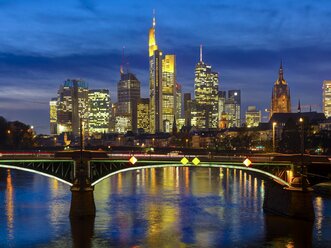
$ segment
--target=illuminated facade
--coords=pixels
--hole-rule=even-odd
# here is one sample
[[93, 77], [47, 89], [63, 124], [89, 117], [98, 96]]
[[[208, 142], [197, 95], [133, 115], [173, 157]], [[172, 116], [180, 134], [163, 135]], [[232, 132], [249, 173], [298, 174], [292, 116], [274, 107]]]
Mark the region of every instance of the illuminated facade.
[[180, 85], [177, 81], [176, 88], [176, 109], [175, 107], [176, 118], [177, 120], [181, 118], [182, 118], [182, 90], [181, 83]]
[[227, 113], [232, 115], [232, 126], [239, 127], [241, 126], [241, 91], [239, 90], [229, 90], [228, 93], [228, 100], [227, 98], [226, 104], [230, 102], [234, 104], [233, 106], [233, 110], [231, 113]]
[[161, 103], [162, 109], [162, 125], [163, 123], [162, 130], [165, 132], [170, 132], [172, 129], [174, 116], [176, 112], [176, 99], [177, 95], [176, 88], [176, 70], [175, 55], [166, 55], [162, 61], [162, 105]]
[[81, 80], [71, 79], [67, 79], [64, 83], [60, 88], [58, 92], [57, 107], [57, 133], [59, 134], [65, 132], [73, 132], [74, 135], [78, 136], [80, 132], [80, 120], [82, 120], [84, 130], [87, 130], [88, 118], [88, 84]]
[[149, 84], [150, 94], [150, 133], [162, 132], [162, 90], [162, 52], [158, 48], [156, 43], [155, 34], [155, 27], [156, 23], [155, 21], [155, 17], [153, 17], [153, 25], [151, 29], [150, 27], [149, 34], [149, 64], [150, 80]]
[[200, 60], [195, 69], [195, 88], [196, 114], [195, 116], [197, 128], [218, 128], [218, 120], [219, 116], [218, 111], [218, 106], [219, 102], [218, 97], [218, 86], [219, 84], [218, 73], [212, 71], [211, 66], [205, 64], [202, 59], [202, 47], [200, 47]]
[[50, 102], [49, 101], [50, 109], [50, 135], [57, 134], [57, 98], [52, 98]]
[[324, 113], [326, 118], [331, 117], [331, 81], [329, 81], [325, 80], [324, 82], [323, 80], [323, 113]]
[[110, 115], [111, 111], [110, 107], [111, 105], [110, 99], [109, 90], [103, 89], [100, 89], [96, 90], [89, 90], [88, 97], [88, 127], [89, 135], [91, 135], [99, 133], [107, 133], [111, 130], [109, 130], [110, 126]]
[[245, 117], [246, 121], [246, 125], [248, 128], [255, 127], [259, 126], [259, 124], [261, 121], [261, 111], [256, 109], [256, 106], [248, 106], [248, 110], [246, 112]]
[[219, 91], [218, 95], [219, 95], [218, 113], [219, 113], [219, 126], [220, 128], [224, 128], [228, 125], [227, 124], [223, 122], [225, 121], [223, 117], [224, 117], [225, 111], [226, 92], [227, 91]]
[[139, 129], [143, 129], [145, 132], [150, 130], [149, 119], [149, 114], [150, 116], [149, 109], [149, 99], [147, 98], [141, 98], [138, 103], [137, 108], [137, 128]]
[[283, 74], [283, 70], [282, 63], [280, 65], [279, 74], [278, 78], [274, 84], [273, 90], [272, 91], [271, 108], [270, 113], [270, 117], [275, 113], [289, 113], [291, 112], [290, 91], [290, 90], [286, 81], [284, 78]]
[[140, 82], [133, 73], [121, 73], [121, 79], [118, 83], [118, 99], [116, 116], [125, 116], [129, 118], [131, 125], [128, 129], [134, 132], [138, 131], [137, 130], [137, 103], [140, 98]]
[[115, 119], [115, 132], [120, 133], [126, 133], [126, 132], [131, 130], [131, 118], [128, 116], [116, 116]]

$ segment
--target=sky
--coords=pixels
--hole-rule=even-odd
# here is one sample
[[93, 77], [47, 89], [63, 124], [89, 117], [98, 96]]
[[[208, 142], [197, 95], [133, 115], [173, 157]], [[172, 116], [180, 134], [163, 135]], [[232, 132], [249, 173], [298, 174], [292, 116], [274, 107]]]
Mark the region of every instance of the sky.
[[206, 1], [186, 0], [133, 1], [81, 0], [0, 0], [0, 115], [11, 121], [18, 120], [34, 126], [38, 133], [49, 133], [49, 100], [57, 95], [58, 88], [67, 78], [79, 78], [88, 82], [90, 89], [106, 88], [110, 90], [113, 103], [117, 101], [117, 84], [120, 76], [119, 71], [122, 60], [122, 48], [125, 47], [125, 57], [130, 72], [134, 73], [141, 82], [142, 97], [148, 97], [148, 31], [152, 24], [153, 8], [156, 13], [156, 42], [164, 54], [176, 54], [177, 64], [177, 81], [182, 84], [183, 92], [194, 92], [194, 68], [199, 59], [199, 45], [203, 44], [203, 60], [219, 73], [220, 90], [240, 89], [242, 96], [242, 112], [246, 111], [248, 105], [256, 105], [267, 116], [263, 109], [270, 108], [270, 103], [272, 87], [278, 76], [279, 62], [283, 61], [284, 74], [291, 91], [292, 110], [296, 111], [299, 98], [304, 110], [308, 111], [311, 104], [313, 111], [321, 111], [322, 97], [322, 81], [331, 78], [331, 1], [296, 0], [210, 0]]

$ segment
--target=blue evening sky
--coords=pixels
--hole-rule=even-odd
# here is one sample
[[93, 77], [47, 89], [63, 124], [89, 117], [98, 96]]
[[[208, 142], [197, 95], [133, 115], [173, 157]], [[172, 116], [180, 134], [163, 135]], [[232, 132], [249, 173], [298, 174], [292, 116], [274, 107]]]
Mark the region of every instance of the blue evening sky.
[[284, 75], [290, 87], [293, 111], [296, 111], [298, 98], [304, 106], [312, 105], [313, 110], [321, 111], [322, 81], [331, 78], [331, 2], [327, 0], [314, 1], [310, 0], [271, 0], [259, 1], [237, 0], [181, 1], [177, 0], [155, 1], [57, 0], [0, 0], [0, 114], [9, 120], [20, 120], [35, 126], [38, 132], [49, 133], [48, 101], [56, 96], [59, 86], [66, 78], [81, 78], [89, 83], [90, 88], [110, 88], [112, 101], [116, 101], [122, 50], [124, 45], [130, 71], [135, 74], [142, 83], [142, 97], [148, 97], [148, 31], [152, 23], [152, 10], [156, 9], [156, 37], [159, 48], [166, 54], [177, 54], [177, 81], [183, 85], [183, 92], [193, 92], [194, 84], [194, 68], [199, 58], [199, 46], [201, 42], [204, 47], [203, 60], [220, 74], [220, 90], [238, 89], [242, 91], [242, 108], [244, 112], [248, 105], [255, 105], [262, 110], [269, 107], [272, 87], [277, 77], [280, 60], [283, 59]]

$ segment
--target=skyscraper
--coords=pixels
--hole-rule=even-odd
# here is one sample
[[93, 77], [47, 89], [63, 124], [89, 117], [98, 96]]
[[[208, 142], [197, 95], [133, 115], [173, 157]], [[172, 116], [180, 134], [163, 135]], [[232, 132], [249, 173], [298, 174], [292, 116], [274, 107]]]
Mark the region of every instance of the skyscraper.
[[50, 109], [50, 134], [57, 134], [57, 98], [52, 98], [50, 102], [49, 101]]
[[180, 85], [177, 81], [176, 86], [176, 103], [175, 112], [176, 118], [177, 120], [181, 118], [182, 118], [182, 88], [181, 83]]
[[195, 88], [196, 114], [196, 123], [198, 128], [218, 128], [218, 103], [218, 87], [219, 81], [217, 72], [213, 72], [210, 66], [204, 63], [202, 59], [202, 46], [200, 46], [200, 60], [196, 66], [195, 71]]
[[147, 98], [141, 98], [138, 103], [137, 108], [137, 128], [139, 129], [143, 129], [145, 132], [150, 130], [149, 123], [149, 99]]
[[85, 81], [81, 80], [71, 79], [67, 79], [64, 83], [60, 88], [58, 92], [57, 109], [57, 133], [59, 134], [65, 132], [73, 132], [74, 135], [78, 136], [80, 132], [80, 121], [82, 121], [84, 126], [84, 130], [87, 130], [88, 122], [88, 85]]
[[324, 81], [323, 82], [323, 113], [325, 114], [326, 118], [331, 117], [331, 80], [326, 80]]
[[274, 84], [274, 86], [272, 92], [271, 106], [270, 115], [270, 119], [274, 112], [275, 113], [290, 113], [291, 111], [290, 90], [287, 83], [285, 79], [284, 80], [282, 63], [281, 61], [278, 78]]
[[89, 135], [92, 135], [100, 133], [108, 133], [110, 130], [110, 122], [111, 104], [110, 99], [109, 90], [105, 89], [100, 89], [96, 90], [89, 90], [88, 95], [88, 127]]
[[116, 116], [125, 116], [129, 118], [131, 125], [128, 129], [137, 132], [137, 103], [140, 98], [140, 82], [134, 74], [128, 72], [126, 73], [121, 73], [121, 78], [118, 84], [118, 96], [117, 111]]
[[150, 132], [153, 133], [164, 131], [162, 129], [162, 69], [162, 52], [158, 48], [155, 37], [155, 26], [156, 24], [155, 19], [155, 15], [153, 18], [153, 25], [149, 31], [149, 64], [150, 66], [149, 70], [150, 74]]
[[165, 132], [171, 132], [173, 124], [174, 116], [176, 112], [176, 70], [175, 55], [166, 55], [162, 61], [162, 105], [161, 103], [162, 109], [162, 130]]
[[234, 104], [233, 121], [233, 126], [240, 127], [241, 125], [241, 91], [239, 90], [229, 90], [228, 93], [228, 100], [232, 101]]

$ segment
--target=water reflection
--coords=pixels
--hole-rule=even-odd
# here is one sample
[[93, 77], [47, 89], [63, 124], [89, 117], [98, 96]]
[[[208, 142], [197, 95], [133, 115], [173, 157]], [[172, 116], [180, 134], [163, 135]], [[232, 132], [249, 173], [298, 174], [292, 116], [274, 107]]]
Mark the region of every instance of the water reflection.
[[277, 216], [269, 215], [265, 215], [266, 238], [266, 242], [271, 244], [277, 247], [312, 247], [312, 240], [313, 222], [299, 220]]
[[262, 207], [264, 188], [264, 182], [247, 173], [238, 170], [211, 168], [177, 168], [173, 167], [132, 171], [116, 175], [95, 186], [95, 198], [97, 209], [96, 219], [72, 220], [68, 218], [70, 203], [70, 191], [68, 186], [50, 179], [26, 173], [2, 170], [0, 176], [0, 197], [6, 204], [0, 207], [0, 246], [22, 247], [26, 246], [35, 247], [244, 247], [326, 247], [331, 241], [331, 200], [319, 197], [315, 197], [316, 219], [315, 223], [305, 222], [263, 214]]
[[73, 243], [73, 247], [76, 248], [87, 248], [92, 247], [92, 238], [94, 234], [94, 228], [95, 218], [93, 217], [87, 217], [85, 218], [71, 218], [70, 221], [71, 227], [71, 231]]
[[7, 224], [8, 239], [10, 240], [14, 239], [14, 207], [13, 190], [12, 179], [10, 170], [7, 170], [6, 190], [6, 201], [5, 199], [6, 204], [6, 208]]

